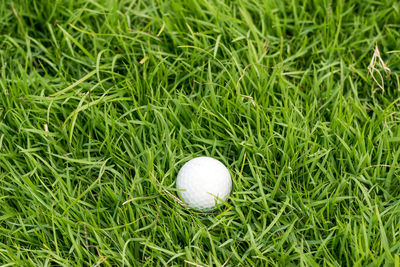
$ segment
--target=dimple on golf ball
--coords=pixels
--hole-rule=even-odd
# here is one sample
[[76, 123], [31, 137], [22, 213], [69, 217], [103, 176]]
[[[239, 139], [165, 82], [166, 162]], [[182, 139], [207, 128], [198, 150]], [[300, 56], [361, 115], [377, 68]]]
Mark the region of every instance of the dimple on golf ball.
[[178, 173], [176, 184], [178, 190], [181, 198], [189, 207], [197, 209], [210, 209], [221, 203], [220, 199], [225, 201], [229, 196], [232, 188], [232, 181], [230, 173], [223, 163], [211, 157], [197, 157], [185, 163]]

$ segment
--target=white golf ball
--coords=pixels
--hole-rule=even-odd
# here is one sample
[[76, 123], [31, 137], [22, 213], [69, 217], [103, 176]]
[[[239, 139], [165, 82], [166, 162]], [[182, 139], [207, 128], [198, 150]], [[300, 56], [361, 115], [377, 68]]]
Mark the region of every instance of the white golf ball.
[[211, 157], [197, 157], [185, 163], [178, 173], [177, 178], [176, 185], [179, 191], [181, 198], [189, 207], [199, 209], [210, 209], [222, 202], [218, 199], [225, 200], [229, 197], [232, 187], [232, 181], [230, 173], [223, 163]]

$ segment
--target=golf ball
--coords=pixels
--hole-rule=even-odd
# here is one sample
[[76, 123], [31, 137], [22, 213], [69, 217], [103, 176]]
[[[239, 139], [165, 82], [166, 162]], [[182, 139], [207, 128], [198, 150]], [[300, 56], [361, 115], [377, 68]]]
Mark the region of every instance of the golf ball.
[[210, 209], [222, 202], [219, 200], [226, 200], [230, 194], [232, 187], [232, 181], [230, 173], [223, 163], [211, 157], [197, 157], [185, 163], [178, 173], [176, 184], [178, 190], [181, 198], [189, 207], [199, 209]]

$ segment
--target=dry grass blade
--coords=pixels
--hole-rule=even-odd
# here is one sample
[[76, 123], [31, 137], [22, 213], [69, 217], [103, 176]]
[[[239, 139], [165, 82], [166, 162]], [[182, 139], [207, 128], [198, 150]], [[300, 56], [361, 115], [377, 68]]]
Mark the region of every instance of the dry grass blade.
[[[186, 204], [182, 201], [167, 190], [168, 189], [162, 188], [167, 194], [177, 202], [183, 207], [187, 208]], [[156, 177], [152, 174], [151, 175], [160, 186], [161, 184]]]
[[253, 97], [251, 96], [249, 96], [241, 94], [241, 96], [246, 98], [250, 99], [251, 102], [254, 107], [256, 106], [256, 104]]
[[190, 265], [198, 267], [205, 267], [202, 265], [198, 265], [200, 264], [195, 263], [185, 260], [184, 261], [184, 262]]
[[22, 22], [14, 6], [14, 4], [11, 5], [14, 15], [16, 16], [16, 17], [20, 26], [24, 36], [26, 35]]
[[106, 263], [107, 266], [112, 266], [107, 262], [107, 258], [106, 258], [101, 255], [99, 250], [97, 246], [95, 247], [97, 252], [100, 259], [99, 262], [94, 266], [97, 267], [95, 266], [99, 266], [103, 263]]
[[227, 260], [223, 263], [222, 267], [225, 267], [227, 265], [233, 254], [229, 256]]
[[[376, 44], [371, 61], [368, 67], [369, 75], [370, 73], [372, 77], [378, 86], [383, 92], [385, 91], [384, 84], [384, 79], [382, 75], [379, 70], [375, 67], [376, 65], [381, 66], [387, 75], [390, 75], [391, 71], [390, 68], [387, 67], [385, 63], [381, 57], [379, 49], [377, 42]], [[379, 80], [380, 78], [381, 82], [378, 82], [377, 78], [374, 75], [375, 71], [379, 76]]]
[[368, 166], [361, 170], [363, 171], [370, 168], [380, 167], [384, 167], [391, 168], [400, 169], [400, 166], [396, 166], [384, 164], [378, 164], [374, 165]]

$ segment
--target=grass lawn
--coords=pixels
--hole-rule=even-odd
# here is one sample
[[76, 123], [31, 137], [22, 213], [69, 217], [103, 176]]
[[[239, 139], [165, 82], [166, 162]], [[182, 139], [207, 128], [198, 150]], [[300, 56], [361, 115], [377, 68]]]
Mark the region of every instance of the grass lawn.
[[[400, 266], [400, 2], [395, 0], [372, 1], [290, 0], [173, 0], [128, 1], [124, 0], [7, 0], [0, 2], [0, 265], [13, 266], [159, 266], [274, 266]], [[176, 199], [175, 180], [179, 167], [195, 156], [213, 156], [228, 166], [233, 178], [233, 190], [228, 202], [211, 212], [200, 212], [182, 207]]]

